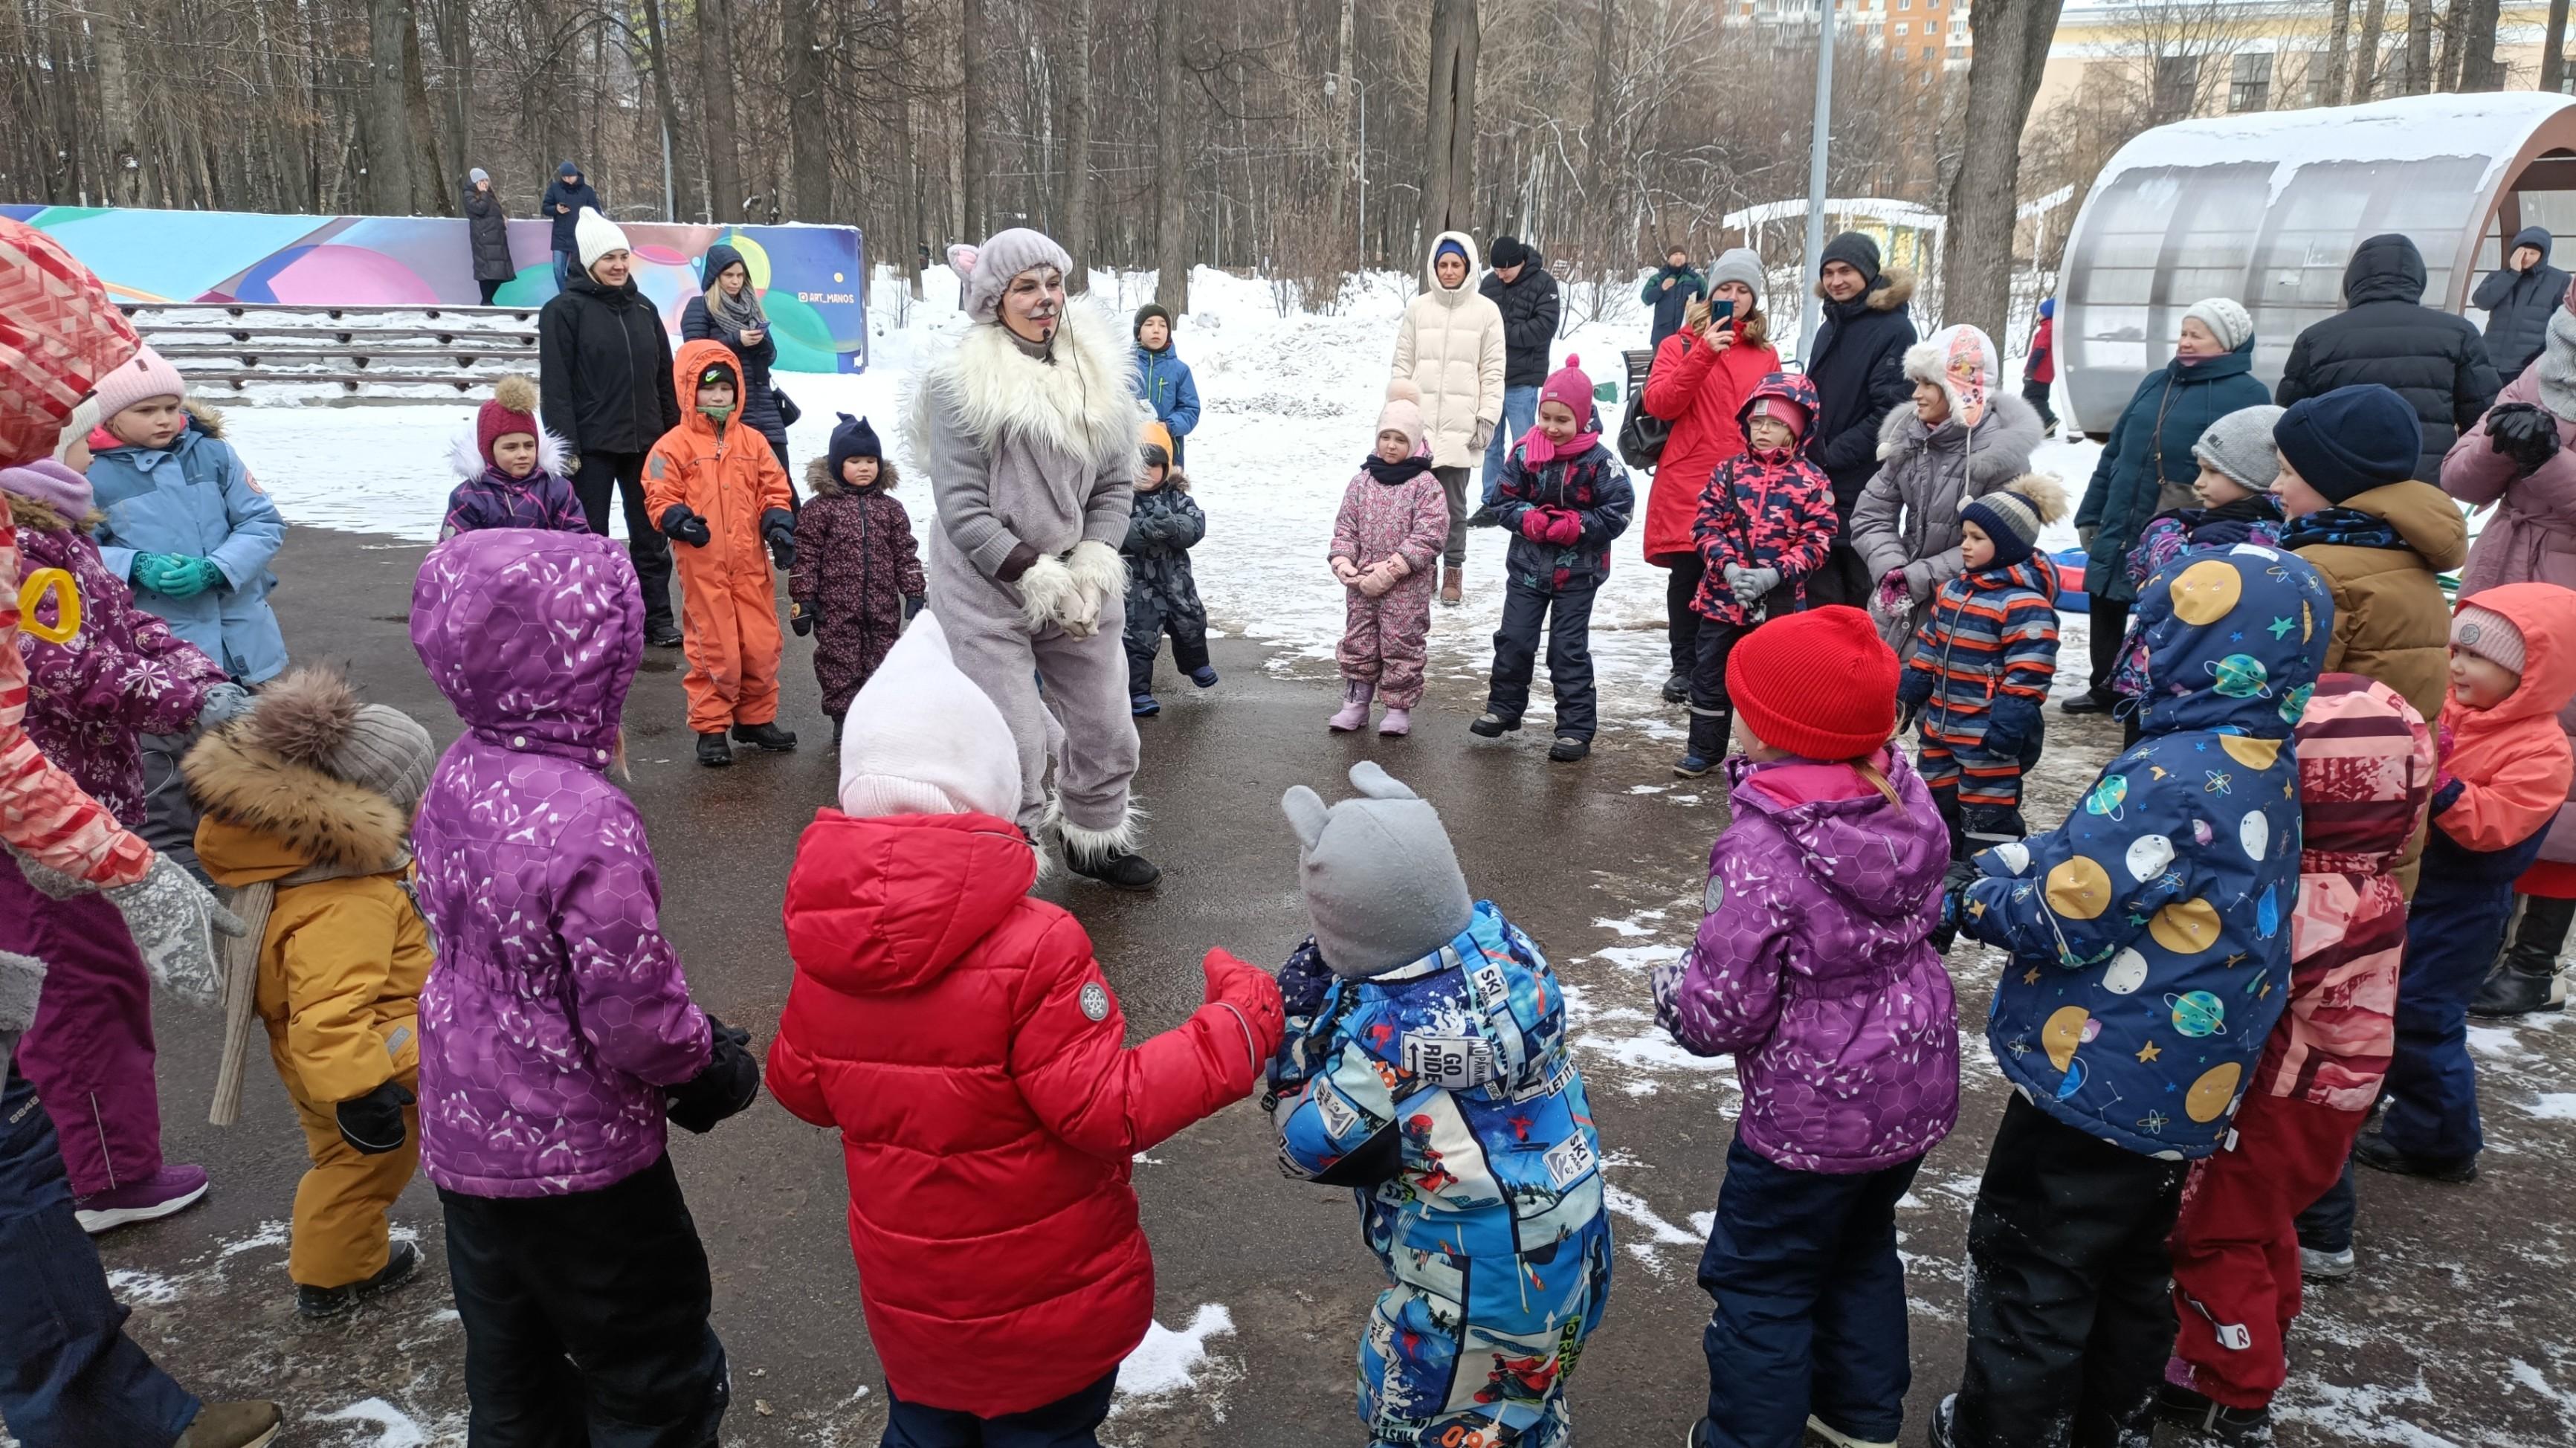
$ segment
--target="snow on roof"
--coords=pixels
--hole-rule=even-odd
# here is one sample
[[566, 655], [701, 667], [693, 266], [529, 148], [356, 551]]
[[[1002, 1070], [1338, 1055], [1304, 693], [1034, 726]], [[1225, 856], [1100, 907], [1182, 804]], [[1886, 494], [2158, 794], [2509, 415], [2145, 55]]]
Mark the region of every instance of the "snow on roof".
[[2361, 105], [2277, 112], [2254, 112], [2183, 121], [2151, 129], [2125, 144], [2094, 181], [2096, 193], [2125, 171], [2150, 167], [2197, 168], [2267, 162], [2275, 164], [2271, 193], [2276, 198], [2301, 168], [2318, 163], [2405, 162], [2452, 156], [2485, 157], [2489, 164], [2482, 190], [2536, 128], [2557, 112], [2576, 105], [2576, 97], [2552, 93], [2517, 91], [2404, 97]]
[[[1885, 198], [1828, 198], [1824, 204], [1827, 215], [1875, 220], [1893, 225], [1928, 230], [1940, 229], [1943, 219], [1941, 212], [1910, 202]], [[1725, 215], [1720, 224], [1723, 229], [1742, 230], [1753, 226], [1806, 216], [1808, 199], [1800, 197], [1748, 207]]]

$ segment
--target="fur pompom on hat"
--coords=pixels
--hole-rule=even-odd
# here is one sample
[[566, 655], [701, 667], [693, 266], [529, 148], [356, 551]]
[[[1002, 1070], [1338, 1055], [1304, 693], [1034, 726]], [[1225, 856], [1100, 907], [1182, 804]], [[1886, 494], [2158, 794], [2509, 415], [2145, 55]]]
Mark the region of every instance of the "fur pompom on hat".
[[1962, 521], [1975, 524], [1993, 542], [1994, 554], [1990, 567], [2009, 567], [2030, 558], [2042, 527], [2065, 515], [2064, 487], [2052, 475], [2028, 474], [1997, 491], [1966, 500], [1961, 505]]
[[437, 756], [430, 734], [418, 721], [389, 706], [363, 702], [350, 682], [338, 671], [308, 664], [262, 688], [250, 710], [228, 729], [241, 744], [380, 795], [407, 811], [417, 804], [429, 780]]
[[101, 421], [112, 418], [127, 408], [163, 396], [184, 399], [187, 390], [184, 379], [175, 367], [147, 345], [137, 351], [131, 359], [99, 379], [94, 387]]
[[1739, 718], [1761, 743], [1811, 760], [1834, 761], [1862, 758], [1884, 745], [1895, 732], [1899, 662], [1866, 611], [1845, 605], [1830, 605], [1773, 618], [1742, 636], [1725, 666], [1728, 691]]
[[1299, 842], [1301, 886], [1319, 953], [1336, 976], [1366, 979], [1402, 968], [1440, 949], [1469, 927], [1475, 906], [1450, 840], [1435, 808], [1370, 760], [1351, 767], [1348, 777], [1361, 796], [1327, 807], [1316, 792], [1302, 785], [1287, 789], [1280, 804]]
[[103, 419], [95, 395], [82, 399], [63, 426], [52, 455], [55, 461], [67, 464], [71, 449], [76, 445], [85, 444], [91, 435], [99, 429]]
[[611, 251], [631, 250], [629, 240], [621, 228], [592, 208], [584, 206], [576, 218], [575, 239], [578, 258], [585, 273]]
[[1569, 353], [1563, 366], [1547, 377], [1540, 391], [1540, 402], [1555, 401], [1565, 406], [1574, 414], [1579, 427], [1592, 416], [1594, 405], [1592, 380], [1580, 367], [1579, 355]]
[[1420, 387], [1409, 379], [1397, 379], [1388, 386], [1388, 400], [1382, 410], [1375, 430], [1378, 435], [1391, 430], [1401, 433], [1413, 449], [1419, 450], [1425, 435], [1425, 424], [1420, 410], [1421, 394]]
[[502, 377], [495, 385], [493, 397], [479, 408], [476, 421], [476, 440], [478, 452], [487, 466], [496, 466], [493, 451], [497, 439], [512, 434], [523, 434], [542, 440], [543, 432], [536, 415], [540, 403], [536, 383], [526, 376], [514, 374]]
[[840, 752], [839, 807], [850, 817], [977, 813], [1010, 821], [1020, 808], [1021, 784], [1018, 750], [1003, 715], [989, 697], [955, 665], [944, 627], [934, 613], [924, 611], [915, 617], [850, 704]]
[[960, 244], [949, 247], [946, 260], [960, 279], [960, 306], [974, 322], [997, 322], [1001, 298], [1013, 277], [1040, 267], [1052, 267], [1060, 273], [1069, 274], [1074, 263], [1063, 247], [1046, 235], [1030, 228], [1010, 228], [995, 234], [979, 246]]

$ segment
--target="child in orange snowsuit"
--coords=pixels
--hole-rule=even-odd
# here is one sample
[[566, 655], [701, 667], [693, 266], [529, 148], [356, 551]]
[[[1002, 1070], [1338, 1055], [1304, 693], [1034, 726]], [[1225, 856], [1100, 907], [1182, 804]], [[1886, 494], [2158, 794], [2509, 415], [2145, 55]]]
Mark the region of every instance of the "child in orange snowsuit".
[[683, 546], [674, 550], [683, 592], [688, 711], [701, 765], [722, 766], [733, 762], [728, 738], [766, 750], [792, 750], [797, 737], [775, 725], [782, 643], [772, 570], [792, 568], [794, 520], [789, 481], [764, 437], [739, 425], [743, 376], [733, 353], [719, 341], [703, 339], [684, 344], [675, 363], [675, 384], [683, 414], [681, 423], [657, 440], [643, 471], [647, 508], [660, 532]]

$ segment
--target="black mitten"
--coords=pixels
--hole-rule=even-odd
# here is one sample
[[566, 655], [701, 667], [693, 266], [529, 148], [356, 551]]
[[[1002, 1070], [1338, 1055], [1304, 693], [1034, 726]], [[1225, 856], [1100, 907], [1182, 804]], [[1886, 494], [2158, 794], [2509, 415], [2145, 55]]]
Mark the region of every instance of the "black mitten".
[[686, 1083], [665, 1090], [668, 1120], [695, 1134], [705, 1134], [723, 1120], [747, 1108], [757, 1096], [760, 1083], [759, 1065], [748, 1049], [749, 1032], [726, 1026], [710, 1013], [711, 1053], [708, 1065]]
[[706, 521], [684, 504], [675, 504], [664, 512], [658, 523], [659, 530], [669, 538], [703, 548], [711, 542], [711, 531]]
[[366, 1155], [386, 1154], [402, 1148], [408, 1135], [403, 1109], [417, 1102], [414, 1093], [390, 1079], [364, 1095], [336, 1104], [335, 1117], [340, 1135], [354, 1150]]
[[2536, 406], [2524, 403], [2500, 403], [2489, 411], [2485, 423], [2493, 451], [2511, 458], [2520, 473], [2528, 475], [2544, 465], [2561, 450], [2561, 438], [2556, 417]]

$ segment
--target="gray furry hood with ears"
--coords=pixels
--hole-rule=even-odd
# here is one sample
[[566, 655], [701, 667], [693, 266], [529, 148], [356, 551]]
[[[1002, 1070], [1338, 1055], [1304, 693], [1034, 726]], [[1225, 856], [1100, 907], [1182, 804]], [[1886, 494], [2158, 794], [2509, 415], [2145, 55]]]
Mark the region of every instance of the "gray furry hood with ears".
[[[831, 473], [828, 457], [817, 456], [809, 460], [807, 472], [808, 489], [811, 496], [820, 498], [856, 495], [859, 491]], [[878, 492], [890, 492], [900, 485], [900, 476], [897, 466], [892, 459], [879, 456], [879, 480], [873, 487]]]
[[[1916, 278], [1904, 268], [1889, 267], [1882, 270], [1876, 283], [1863, 294], [1868, 306], [1873, 311], [1894, 311], [1907, 305], [1916, 290]], [[1833, 300], [1826, 292], [1820, 279], [1814, 286], [1815, 294], [1829, 301]]]
[[1140, 429], [1131, 381], [1136, 368], [1131, 346], [1120, 339], [1110, 321], [1088, 300], [1069, 302], [1047, 358], [1027, 356], [1012, 333], [996, 322], [971, 325], [950, 351], [917, 372], [905, 414], [910, 453], [917, 459], [932, 457], [934, 431], [953, 428], [984, 450], [1008, 433], [1045, 443], [1097, 472], [1122, 455], [1133, 458]]
[[321, 763], [344, 744], [362, 706], [348, 680], [332, 671], [308, 667], [289, 673], [263, 689], [251, 711], [204, 738], [186, 755], [181, 768], [190, 792], [208, 818], [271, 838], [290, 857], [294, 868], [310, 865], [365, 871], [397, 868], [406, 856], [409, 808], [379, 793], [326, 772]]

